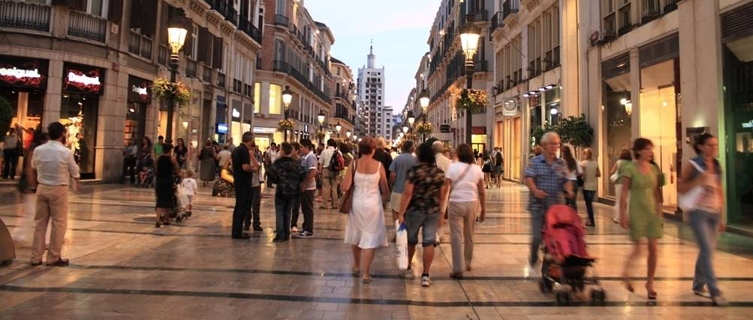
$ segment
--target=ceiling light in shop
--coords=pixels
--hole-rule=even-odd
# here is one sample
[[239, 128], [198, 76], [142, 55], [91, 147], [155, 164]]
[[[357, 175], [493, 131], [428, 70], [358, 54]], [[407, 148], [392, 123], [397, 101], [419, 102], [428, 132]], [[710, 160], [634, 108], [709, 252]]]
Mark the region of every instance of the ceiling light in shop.
[[550, 89], [554, 88], [554, 85], [548, 85], [544, 88], [546, 88], [546, 90], [550, 90]]
[[545, 87], [541, 87], [540, 86], [539, 91], [542, 92], [546, 91], [546, 88]]
[[523, 94], [524, 99], [525, 98], [528, 98], [530, 96], [528, 95], [530, 94], [527, 93]]
[[128, 110], [132, 113], [136, 112], [135, 111], [135, 109], [131, 108]]

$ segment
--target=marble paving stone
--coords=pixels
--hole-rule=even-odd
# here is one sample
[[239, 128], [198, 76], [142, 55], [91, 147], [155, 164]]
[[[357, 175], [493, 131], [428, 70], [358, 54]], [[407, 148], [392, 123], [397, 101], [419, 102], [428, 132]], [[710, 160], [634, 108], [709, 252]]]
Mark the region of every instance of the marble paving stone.
[[[587, 296], [574, 297], [574, 306], [557, 306], [553, 294], [540, 294], [536, 280], [523, 274], [529, 249], [530, 215], [525, 209], [528, 192], [521, 185], [505, 184], [502, 189], [488, 190], [488, 220], [476, 226], [474, 268], [460, 281], [450, 279], [451, 257], [448, 228], [444, 230], [442, 245], [437, 247], [431, 270], [432, 286], [421, 288], [419, 279], [402, 279], [395, 265], [394, 247], [377, 250], [372, 268], [373, 283], [365, 284], [350, 274], [351, 248], [342, 242], [347, 216], [328, 210], [316, 210], [315, 237], [278, 244], [272, 243], [274, 224], [273, 191], [265, 190], [261, 212], [263, 232], [253, 232], [251, 240], [241, 241], [229, 239], [233, 199], [211, 198], [209, 188], [200, 188], [192, 217], [186, 222], [154, 229], [153, 190], [107, 185], [86, 186], [81, 193], [72, 194], [64, 254], [73, 264], [68, 268], [32, 267], [28, 264], [33, 230], [33, 196], [17, 196], [9, 203], [0, 203], [0, 217], [9, 227], [16, 241], [18, 257], [10, 267], [0, 268], [0, 319], [369, 319], [723, 319], [749, 319], [753, 308], [753, 239], [724, 233], [714, 257], [720, 284], [732, 306], [724, 308], [712, 307], [710, 301], [689, 292], [698, 248], [687, 225], [666, 221], [660, 244], [656, 286], [660, 299], [648, 304], [644, 288], [646, 264], [645, 254], [632, 265], [631, 276], [637, 291], [629, 294], [622, 286], [620, 274], [632, 244], [625, 231], [611, 221], [612, 208], [596, 203], [597, 227], [588, 229], [589, 253], [599, 259], [590, 272], [608, 294], [607, 306], [591, 306]], [[413, 264], [414, 274], [422, 273], [421, 247]], [[391, 221], [386, 228], [394, 231]]]

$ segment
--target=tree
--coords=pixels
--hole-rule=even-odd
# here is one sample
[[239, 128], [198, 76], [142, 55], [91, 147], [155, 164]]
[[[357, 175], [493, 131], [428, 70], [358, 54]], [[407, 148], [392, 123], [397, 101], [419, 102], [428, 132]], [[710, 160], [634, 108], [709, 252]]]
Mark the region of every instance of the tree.
[[590, 147], [593, 142], [594, 135], [594, 131], [586, 119], [585, 114], [582, 114], [578, 117], [571, 116], [562, 120], [560, 127], [561, 127], [560, 134], [563, 142], [570, 144], [576, 148], [583, 148]]
[[11, 122], [13, 117], [12, 113], [12, 109], [9, 103], [4, 97], [0, 96], [0, 132], [3, 136], [10, 128]]

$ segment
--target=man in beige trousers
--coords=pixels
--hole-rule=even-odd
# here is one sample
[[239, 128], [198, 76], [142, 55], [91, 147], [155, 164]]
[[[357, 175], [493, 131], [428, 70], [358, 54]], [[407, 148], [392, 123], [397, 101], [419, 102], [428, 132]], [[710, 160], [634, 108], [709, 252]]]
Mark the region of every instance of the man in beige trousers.
[[51, 221], [51, 232], [49, 248], [47, 254], [47, 266], [65, 266], [69, 265], [69, 260], [61, 258], [61, 251], [67, 228], [68, 204], [68, 184], [72, 181], [74, 190], [79, 191], [79, 168], [74, 159], [73, 152], [65, 146], [65, 128], [60, 122], [53, 122], [48, 127], [49, 141], [34, 150], [31, 166], [36, 171], [38, 183], [35, 222], [35, 230], [32, 248], [31, 265], [38, 266], [42, 264], [42, 256], [45, 250], [45, 238], [48, 225]]

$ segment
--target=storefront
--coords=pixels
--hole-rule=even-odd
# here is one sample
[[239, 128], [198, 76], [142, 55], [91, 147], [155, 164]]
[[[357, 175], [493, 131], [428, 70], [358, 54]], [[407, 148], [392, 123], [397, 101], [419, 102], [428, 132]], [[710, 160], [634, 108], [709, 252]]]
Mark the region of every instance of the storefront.
[[12, 109], [12, 126], [19, 125], [24, 129], [21, 133], [24, 147], [28, 147], [33, 139], [32, 131], [41, 128], [41, 123], [44, 106], [44, 100], [48, 77], [48, 60], [0, 55], [0, 95], [8, 101]]
[[60, 113], [60, 122], [67, 128], [66, 146], [74, 152], [74, 157], [80, 168], [82, 179], [95, 179], [95, 150], [98, 114], [100, 96], [104, 93], [104, 84], [105, 70], [97, 67], [70, 63], [64, 63], [62, 93]]
[[472, 128], [471, 143], [472, 149], [480, 153], [485, 152], [490, 152], [490, 151], [487, 145], [487, 137], [486, 126], [473, 126]]
[[753, 230], [753, 79], [753, 49], [749, 45], [753, 40], [753, 15], [743, 12], [753, 13], [753, 3], [721, 16], [722, 26], [722, 43], [724, 94], [724, 133], [726, 137], [725, 145], [720, 145], [720, 152], [727, 152], [723, 156], [725, 163], [727, 187], [727, 208], [729, 225], [749, 231]]
[[[603, 148], [600, 165], [603, 171], [608, 173], [617, 161], [622, 149], [631, 149], [632, 143], [632, 113], [630, 72], [631, 68], [629, 53], [625, 53], [602, 62], [603, 98], [602, 112], [605, 134], [601, 134]], [[601, 196], [614, 198], [615, 194], [614, 184], [609, 179], [610, 174], [602, 174], [604, 188]]]
[[146, 118], [148, 107], [151, 101], [151, 92], [152, 82], [144, 79], [133, 76], [129, 76], [128, 81], [128, 88], [126, 111], [126, 119], [124, 125], [124, 139], [123, 144], [128, 145], [133, 141], [137, 141], [146, 135]]
[[497, 116], [501, 115], [496, 124], [494, 147], [499, 147], [503, 149], [504, 165], [504, 178], [520, 182], [521, 174], [522, 134], [522, 120], [519, 105], [519, 101], [516, 96], [515, 98], [505, 99], [503, 104], [498, 109]]

